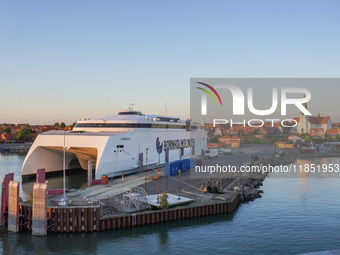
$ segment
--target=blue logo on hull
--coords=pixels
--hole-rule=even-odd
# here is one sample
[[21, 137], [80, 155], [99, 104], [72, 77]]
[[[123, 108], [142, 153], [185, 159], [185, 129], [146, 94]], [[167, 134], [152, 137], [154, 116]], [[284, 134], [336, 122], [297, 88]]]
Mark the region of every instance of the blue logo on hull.
[[159, 154], [162, 152], [163, 148], [163, 142], [161, 145], [159, 138], [160, 137], [157, 137], [156, 142], [156, 149]]

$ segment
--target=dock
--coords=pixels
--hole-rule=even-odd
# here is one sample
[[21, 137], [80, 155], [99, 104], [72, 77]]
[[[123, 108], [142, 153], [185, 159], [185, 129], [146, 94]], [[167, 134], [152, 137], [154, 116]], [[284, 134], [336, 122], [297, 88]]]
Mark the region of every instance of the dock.
[[[98, 180], [88, 179], [89, 187], [77, 189], [70, 189], [63, 200], [63, 189], [53, 190], [48, 190], [48, 181], [45, 182], [45, 169], [37, 169], [36, 182], [33, 186], [33, 197], [31, 203], [19, 201], [18, 182], [14, 182], [13, 176], [9, 174], [3, 181], [2, 189], [1, 226], [6, 227], [10, 223], [10, 229], [20, 232], [31, 232], [35, 235], [45, 235], [52, 233], [86, 232], [112, 230], [122, 228], [129, 228], [139, 226], [219, 214], [231, 213], [240, 202], [252, 200], [261, 196], [255, 187], [263, 177], [244, 175], [222, 174], [221, 176], [203, 175], [199, 176], [193, 174], [195, 168], [173, 172], [166, 176], [164, 167], [148, 167], [148, 171], [137, 171], [131, 174], [111, 179], [105, 176]], [[248, 164], [252, 151], [248, 153], [237, 153], [233, 155], [219, 155], [213, 158], [201, 158], [199, 163], [212, 165], [219, 164]], [[259, 155], [260, 160], [271, 154], [273, 148], [269, 148]], [[164, 191], [168, 197], [165, 207], [162, 198]], [[10, 195], [12, 201], [7, 201]]]
[[[46, 229], [46, 233], [61, 233], [101, 231], [132, 227], [206, 216], [232, 212], [239, 203], [239, 196], [237, 191], [231, 191], [221, 194], [205, 193], [201, 190], [204, 179], [190, 178], [190, 169], [178, 175], [170, 176], [158, 175], [157, 169], [147, 171], [147, 179], [145, 172], [114, 179], [104, 185], [100, 184], [76, 190], [71, 190], [66, 193], [67, 198], [66, 205], [59, 205], [63, 194], [45, 197], [49, 192], [46, 188], [38, 183], [34, 183], [34, 191], [33, 204], [23, 202], [19, 202], [17, 217], [18, 221], [17, 228], [19, 232], [31, 232], [40, 235], [45, 235], [40, 231]], [[135, 190], [144, 190], [148, 206], [144, 208], [133, 207], [123, 202], [129, 198], [128, 194], [135, 196]], [[169, 208], [162, 210], [158, 204], [158, 197], [167, 189]], [[17, 183], [7, 179], [9, 187]], [[39, 214], [39, 225], [35, 223]], [[164, 174], [164, 167], [160, 172]], [[46, 213], [46, 219], [42, 218]], [[38, 203], [39, 207], [34, 205]]]

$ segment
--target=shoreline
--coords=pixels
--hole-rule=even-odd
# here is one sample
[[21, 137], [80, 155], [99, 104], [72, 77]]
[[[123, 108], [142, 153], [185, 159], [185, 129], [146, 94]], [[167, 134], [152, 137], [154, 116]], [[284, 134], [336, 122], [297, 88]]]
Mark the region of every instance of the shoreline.
[[[340, 157], [340, 152], [325, 153], [315, 152], [317, 153], [303, 154], [297, 150], [287, 155], [287, 154], [282, 157], [278, 158], [264, 158], [256, 163], [258, 166], [259, 162], [261, 164], [270, 164], [274, 166], [281, 165], [291, 164], [300, 159], [322, 158], [327, 158]], [[299, 153], [294, 153], [294, 152], [298, 152]]]
[[8, 143], [3, 143], [5, 144], [0, 144], [0, 152], [28, 152], [30, 148], [32, 145], [32, 143], [16, 143], [12, 144]]

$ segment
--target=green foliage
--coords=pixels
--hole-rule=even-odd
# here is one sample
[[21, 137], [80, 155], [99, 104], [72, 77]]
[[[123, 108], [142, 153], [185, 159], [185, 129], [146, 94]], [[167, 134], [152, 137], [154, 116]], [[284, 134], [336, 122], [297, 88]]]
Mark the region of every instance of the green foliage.
[[32, 129], [28, 126], [27, 126], [23, 128], [17, 132], [16, 137], [17, 139], [22, 141], [25, 142], [29, 141], [30, 138], [29, 135], [32, 131]]
[[56, 122], [55, 124], [54, 122], [53, 128], [56, 130], [61, 129], [59, 128], [63, 129], [67, 126], [66, 125], [64, 122], [58, 123], [60, 122]]
[[60, 126], [59, 122], [56, 122], [53, 126], [54, 129], [57, 130], [58, 130]]
[[29, 193], [29, 197], [27, 201], [26, 202], [30, 204], [33, 204], [33, 193]]
[[8, 127], [7, 127], [2, 131], [5, 133], [10, 134], [11, 133], [11, 129]]
[[73, 129], [76, 124], [76, 122], [74, 122], [71, 126], [71, 130], [73, 130]]
[[160, 205], [162, 210], [164, 211], [168, 209], [169, 205], [168, 200], [168, 196], [166, 191], [164, 191], [160, 197]]
[[273, 144], [278, 141], [282, 142], [286, 142], [291, 143], [290, 139], [289, 141], [288, 139], [289, 135], [285, 135], [279, 134], [277, 135], [270, 135], [262, 140], [254, 136], [244, 136], [243, 139], [245, 144]]
[[285, 126], [282, 125], [282, 127], [284, 134], [292, 133], [291, 132], [292, 127], [288, 127], [293, 125], [289, 122], [288, 121], [284, 121], [283, 123]]
[[208, 143], [218, 143], [219, 141], [218, 142], [219, 136], [214, 136], [216, 135], [212, 136], [209, 138], [208, 139]]
[[244, 143], [251, 144], [258, 144], [265, 143], [262, 140], [254, 136], [244, 136], [243, 139], [244, 139]]
[[305, 142], [310, 143], [311, 141], [311, 137], [309, 135], [304, 138]]

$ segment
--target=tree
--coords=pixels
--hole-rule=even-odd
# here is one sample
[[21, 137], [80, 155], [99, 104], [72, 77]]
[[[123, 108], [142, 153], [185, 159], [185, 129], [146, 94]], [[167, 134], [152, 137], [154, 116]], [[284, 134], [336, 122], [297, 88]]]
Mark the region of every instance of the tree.
[[336, 141], [340, 141], [340, 135], [336, 135]]
[[61, 123], [60, 123], [59, 127], [63, 129], [66, 127], [65, 123], [63, 122]]
[[2, 131], [5, 133], [10, 134], [11, 133], [11, 129], [8, 127], [7, 127]]
[[160, 203], [161, 209], [165, 211], [166, 210], [168, 209], [169, 205], [168, 200], [168, 196], [166, 191], [164, 191], [160, 197]]
[[305, 142], [310, 143], [311, 141], [311, 137], [309, 135], [304, 138]]
[[208, 143], [216, 143], [220, 140], [218, 140], [218, 136], [214, 136], [216, 135], [213, 136], [209, 138], [208, 139]]
[[76, 122], [74, 122], [71, 126], [71, 130], [73, 130], [73, 129], [76, 124]]
[[17, 139], [22, 141], [25, 142], [29, 141], [30, 137], [29, 135], [32, 131], [32, 129], [28, 126], [27, 126], [23, 128], [17, 132], [16, 137]]
[[57, 122], [53, 125], [54, 129], [58, 130], [56, 129], [59, 129], [59, 125], [60, 126], [59, 122]]
[[284, 134], [292, 133], [291, 132], [291, 128], [293, 127], [291, 123], [287, 121], [284, 121], [282, 127]]

